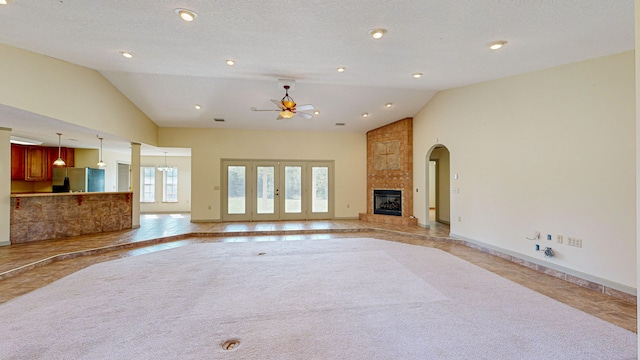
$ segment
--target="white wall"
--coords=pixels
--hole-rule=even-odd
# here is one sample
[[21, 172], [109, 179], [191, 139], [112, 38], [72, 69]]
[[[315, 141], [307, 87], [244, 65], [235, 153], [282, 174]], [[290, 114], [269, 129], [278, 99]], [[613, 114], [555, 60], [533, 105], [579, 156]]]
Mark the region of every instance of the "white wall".
[[[454, 235], [532, 259], [556, 268], [567, 269], [624, 291], [633, 292], [636, 286], [635, 122], [634, 51], [498, 80], [440, 92], [414, 117], [414, 185], [420, 188], [425, 188], [425, 156], [437, 140], [449, 149], [451, 156], [451, 173], [458, 173], [460, 177], [453, 186], [459, 189], [459, 194], [451, 194], [451, 219], [461, 216], [462, 222], [452, 221], [450, 230]], [[540, 246], [550, 246], [556, 251], [556, 258], [547, 259], [533, 249], [536, 241], [525, 240], [534, 231], [553, 235], [554, 241], [539, 240]], [[416, 192], [414, 213], [423, 224], [426, 218], [425, 191]], [[566, 244], [568, 236], [582, 239], [583, 248], [570, 247]], [[564, 244], [558, 244], [555, 240], [557, 234], [564, 235]]]
[[[140, 203], [140, 213], [183, 213], [191, 211], [191, 205], [192, 187], [191, 189], [192, 178], [191, 157], [168, 156], [167, 159], [167, 165], [173, 166], [178, 168], [178, 202], [166, 203], [162, 201], [163, 197], [163, 173], [157, 170], [155, 171], [156, 176], [155, 203]], [[149, 166], [156, 167], [165, 163], [165, 156], [141, 156], [141, 166]]]
[[159, 132], [159, 143], [164, 147], [174, 147], [191, 148], [192, 160], [192, 192], [191, 217], [193, 221], [221, 220], [221, 159], [263, 159], [286, 160], [335, 160], [335, 218], [357, 218], [359, 213], [366, 213], [366, 135], [353, 133], [326, 133], [204, 129], [161, 128]]

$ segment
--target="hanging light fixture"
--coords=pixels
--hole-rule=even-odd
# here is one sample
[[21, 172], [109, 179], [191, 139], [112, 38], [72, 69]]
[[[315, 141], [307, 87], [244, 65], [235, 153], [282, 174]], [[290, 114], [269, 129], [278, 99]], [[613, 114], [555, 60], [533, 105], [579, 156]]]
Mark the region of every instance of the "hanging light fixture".
[[164, 152], [165, 156], [165, 161], [163, 166], [158, 166], [157, 169], [162, 172], [169, 171], [170, 171], [174, 168], [172, 167], [167, 165], [167, 152]]
[[97, 165], [99, 169], [104, 169], [102, 168], [106, 167], [106, 163], [102, 160], [102, 150], [103, 138], [97, 135], [97, 136], [100, 141], [100, 159]]
[[61, 133], [57, 133], [57, 134], [59, 138], [59, 142], [58, 157], [53, 163], [54, 166], [61, 167], [66, 166], [66, 165], [65, 161], [61, 158]]

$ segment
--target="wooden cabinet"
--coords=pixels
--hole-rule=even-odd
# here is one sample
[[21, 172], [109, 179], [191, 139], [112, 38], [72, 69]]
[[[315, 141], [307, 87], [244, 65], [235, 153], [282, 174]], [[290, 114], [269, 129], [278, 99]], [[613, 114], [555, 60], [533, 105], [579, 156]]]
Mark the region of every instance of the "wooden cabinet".
[[28, 181], [45, 181], [47, 178], [47, 165], [48, 159], [47, 152], [47, 148], [43, 147], [34, 146], [26, 148], [25, 173], [24, 179]]
[[[52, 180], [53, 174], [53, 163], [58, 157], [58, 147], [27, 146], [11, 144], [11, 180], [44, 181]], [[74, 167], [74, 154], [75, 150], [72, 148], [60, 148], [60, 155], [66, 163], [66, 167]]]
[[24, 180], [25, 174], [25, 146], [15, 144], [11, 144], [11, 180]]

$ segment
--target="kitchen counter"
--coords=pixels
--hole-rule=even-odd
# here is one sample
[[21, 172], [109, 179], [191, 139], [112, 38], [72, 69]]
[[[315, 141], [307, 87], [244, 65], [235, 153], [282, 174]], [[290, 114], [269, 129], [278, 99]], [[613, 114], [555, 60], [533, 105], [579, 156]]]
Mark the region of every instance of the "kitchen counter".
[[44, 192], [36, 193], [15, 193], [11, 194], [11, 198], [35, 197], [46, 196], [67, 196], [72, 195], [76, 196], [81, 195], [94, 195], [117, 194], [127, 194], [131, 195], [133, 193], [129, 191], [125, 192], [85, 192], [79, 191], [77, 192], [72, 192], [50, 193], [42, 193]]
[[86, 234], [132, 229], [132, 192], [75, 192], [73, 193], [19, 193], [11, 194], [10, 239], [12, 244], [82, 235]]
[[133, 192], [66, 192], [54, 193], [38, 192], [36, 193], [13, 193], [10, 195], [12, 198], [33, 197], [56, 196], [68, 196], [89, 195], [94, 195], [117, 194], [127, 194], [131, 195]]

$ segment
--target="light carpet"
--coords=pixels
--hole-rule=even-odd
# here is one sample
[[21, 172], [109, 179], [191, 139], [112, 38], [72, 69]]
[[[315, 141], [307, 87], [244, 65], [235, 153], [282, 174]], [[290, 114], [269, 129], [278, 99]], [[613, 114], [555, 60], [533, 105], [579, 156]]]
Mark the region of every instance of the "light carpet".
[[[193, 244], [178, 248], [94, 265], [0, 306], [0, 359], [572, 359], [637, 359], [637, 338], [635, 334], [551, 299], [437, 249], [371, 239], [332, 239], [279, 242]], [[230, 339], [240, 342], [233, 350], [223, 350], [222, 345]]]

